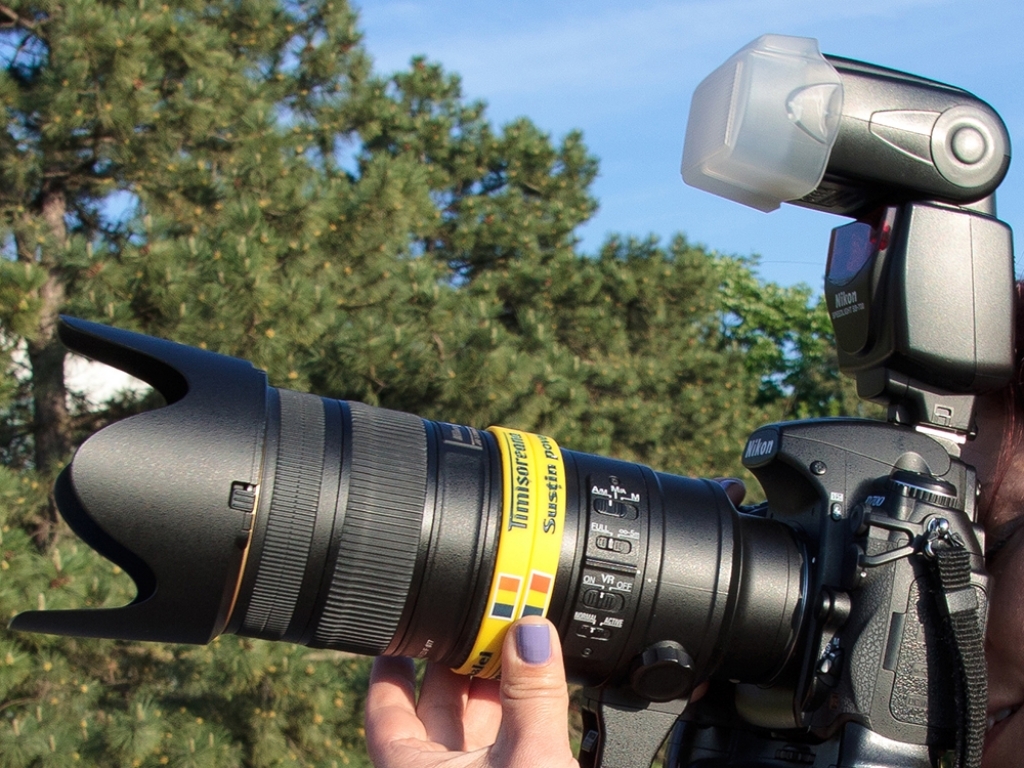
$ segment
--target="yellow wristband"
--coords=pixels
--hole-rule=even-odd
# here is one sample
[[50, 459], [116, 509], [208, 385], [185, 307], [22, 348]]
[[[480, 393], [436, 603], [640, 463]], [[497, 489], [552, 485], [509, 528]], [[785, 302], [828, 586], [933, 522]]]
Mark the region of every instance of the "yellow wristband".
[[531, 558], [527, 590], [519, 616], [546, 615], [550, 600], [561, 549], [565, 510], [565, 487], [564, 466], [559, 448], [551, 438], [529, 433], [528, 438], [533, 447], [532, 454], [535, 484], [535, 509], [537, 520], [534, 531], [534, 546]]
[[551, 599], [561, 546], [565, 512], [564, 467], [559, 449], [553, 439], [493, 426], [490, 430], [498, 443], [502, 469], [502, 520], [490, 593], [473, 648], [467, 660], [456, 672], [490, 678], [499, 674], [502, 641], [510, 623], [525, 615], [545, 615]]
[[[515, 438], [511, 440], [513, 448], [518, 448], [519, 452], [513, 455], [516, 483], [513, 487], [513, 516], [528, 514], [533, 530], [533, 546], [529, 560], [523, 569], [523, 591], [515, 612], [515, 619], [530, 615], [546, 616], [554, 585], [561, 545], [561, 535], [564, 517], [564, 471], [560, 452], [552, 439], [529, 433], [522, 433], [523, 443]], [[478, 676], [492, 678], [500, 677], [501, 664], [500, 651], [507, 625], [499, 629], [498, 650]], [[529, 483], [524, 481], [524, 466], [528, 467]], [[552, 493], [555, 497], [550, 503], [548, 498]]]

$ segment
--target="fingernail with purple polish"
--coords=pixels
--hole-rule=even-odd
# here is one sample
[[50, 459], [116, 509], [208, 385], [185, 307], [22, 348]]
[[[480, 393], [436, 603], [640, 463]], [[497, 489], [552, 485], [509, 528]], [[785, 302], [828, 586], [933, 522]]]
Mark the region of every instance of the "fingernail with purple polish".
[[547, 624], [521, 624], [516, 627], [516, 645], [519, 656], [527, 663], [533, 665], [545, 664], [549, 659], [551, 652], [549, 630]]

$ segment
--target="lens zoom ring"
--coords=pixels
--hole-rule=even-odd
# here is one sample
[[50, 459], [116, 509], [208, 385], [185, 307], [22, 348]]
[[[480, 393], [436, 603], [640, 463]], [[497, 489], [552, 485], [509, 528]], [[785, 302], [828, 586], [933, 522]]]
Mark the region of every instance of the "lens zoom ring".
[[413, 575], [419, 546], [427, 485], [426, 431], [422, 418], [350, 402], [352, 421], [351, 462], [348, 497], [336, 563], [325, 605], [314, 636], [314, 644], [323, 647], [343, 647], [348, 651], [376, 655], [386, 650], [401, 620]]
[[318, 508], [323, 465], [325, 422], [322, 398], [279, 389], [280, 400], [280, 434], [272, 495], [260, 563], [243, 629], [266, 639], [279, 639], [287, 630], [297, 602], [307, 564]]

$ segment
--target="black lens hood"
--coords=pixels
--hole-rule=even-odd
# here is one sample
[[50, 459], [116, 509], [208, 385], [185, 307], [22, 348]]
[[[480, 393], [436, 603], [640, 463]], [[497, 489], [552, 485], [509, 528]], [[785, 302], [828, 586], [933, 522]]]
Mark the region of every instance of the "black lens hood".
[[138, 591], [135, 601], [123, 607], [86, 610], [31, 611], [14, 617], [12, 629], [66, 635], [169, 642], [207, 643], [224, 629], [235, 598], [261, 475], [269, 393], [266, 374], [242, 360], [90, 322], [64, 317], [59, 330], [61, 341], [72, 351], [127, 372], [151, 385], [164, 396], [168, 405], [113, 423], [84, 442], [56, 484], [55, 499], [63, 517], [83, 540], [132, 576]]

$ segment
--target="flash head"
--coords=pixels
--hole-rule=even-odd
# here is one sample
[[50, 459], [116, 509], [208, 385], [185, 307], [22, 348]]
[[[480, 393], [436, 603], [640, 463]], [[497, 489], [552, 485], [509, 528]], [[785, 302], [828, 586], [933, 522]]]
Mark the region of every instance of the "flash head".
[[736, 53], [698, 85], [691, 103], [681, 169], [685, 183], [764, 211], [772, 211], [785, 202], [856, 217], [882, 205], [925, 199], [963, 205], [981, 200], [993, 193], [1006, 174], [1010, 157], [1010, 142], [1004, 123], [991, 107], [963, 89], [878, 66], [821, 54], [814, 39], [765, 34]]

